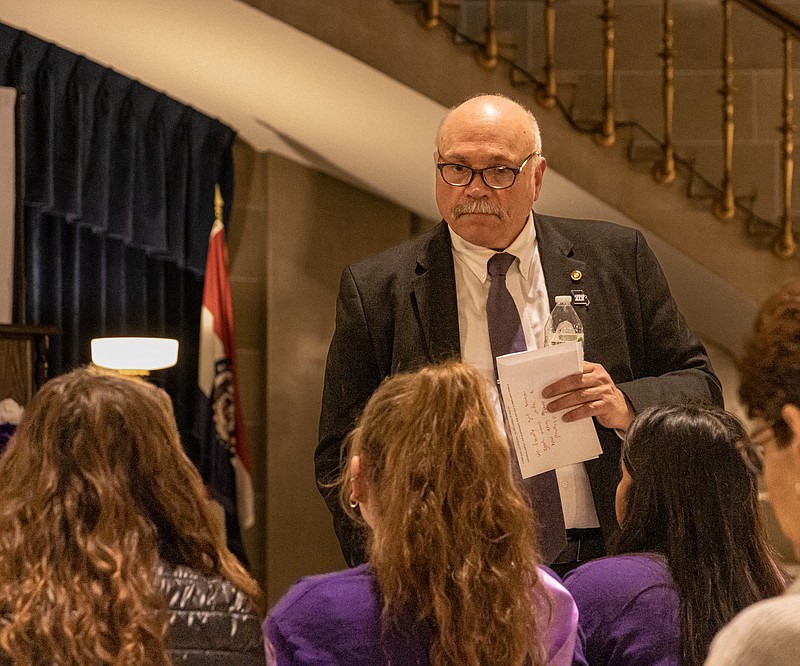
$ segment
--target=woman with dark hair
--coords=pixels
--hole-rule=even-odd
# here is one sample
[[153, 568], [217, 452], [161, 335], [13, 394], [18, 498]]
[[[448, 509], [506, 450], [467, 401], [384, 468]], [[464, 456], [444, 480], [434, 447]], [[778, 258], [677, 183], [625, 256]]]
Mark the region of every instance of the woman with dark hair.
[[638, 415], [628, 430], [622, 448], [622, 479], [618, 486], [616, 507], [620, 530], [612, 551], [616, 556], [589, 562], [566, 575], [565, 584], [577, 602], [590, 665], [697, 666], [703, 663], [714, 634], [740, 610], [757, 601], [781, 593], [785, 584], [775, 564], [760, 522], [756, 479], [744, 463], [738, 448], [747, 435], [737, 417], [718, 409], [698, 406], [676, 405], [651, 408]]
[[0, 662], [18, 665], [57, 664], [63, 666], [196, 664], [264, 664], [265, 658], [258, 609], [263, 600], [258, 586], [227, 549], [212, 514], [200, 476], [183, 452], [168, 395], [148, 383], [106, 372], [79, 369], [51, 380], [36, 393], [0, 462]]
[[341, 482], [341, 500], [347, 511], [370, 526], [369, 563], [349, 570], [304, 579], [297, 583], [271, 612], [264, 626], [276, 654], [277, 664], [405, 665], [418, 664], [473, 666], [500, 664], [506, 666], [573, 665], [576, 646], [577, 612], [574, 603], [557, 580], [538, 567], [533, 515], [512, 478], [508, 445], [498, 431], [480, 373], [462, 363], [450, 362], [389, 378], [375, 391], [349, 440], [348, 459]]
[[[800, 558], [800, 278], [787, 283], [767, 300], [762, 307], [739, 364], [741, 375], [739, 395], [755, 422], [755, 435], [745, 450], [748, 462], [755, 471], [763, 476], [769, 500], [781, 529], [793, 547], [796, 556]], [[707, 664], [711, 666], [793, 666], [800, 658], [800, 581], [795, 580], [781, 596], [755, 604], [741, 613], [719, 633], [711, 647]]]

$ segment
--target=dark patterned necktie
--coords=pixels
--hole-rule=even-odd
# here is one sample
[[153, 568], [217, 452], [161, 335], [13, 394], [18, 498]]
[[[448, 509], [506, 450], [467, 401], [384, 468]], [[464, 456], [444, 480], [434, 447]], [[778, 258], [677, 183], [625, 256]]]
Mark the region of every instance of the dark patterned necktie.
[[[525, 338], [518, 310], [506, 285], [506, 272], [517, 257], [507, 253], [498, 253], [489, 258], [487, 270], [491, 280], [486, 309], [490, 343], [493, 358], [504, 354], [526, 350]], [[565, 525], [556, 475], [554, 470], [525, 479], [522, 478], [516, 454], [512, 446], [511, 457], [514, 476], [525, 490], [537, 519], [539, 531], [539, 545], [543, 562], [548, 564], [555, 560], [566, 545]]]

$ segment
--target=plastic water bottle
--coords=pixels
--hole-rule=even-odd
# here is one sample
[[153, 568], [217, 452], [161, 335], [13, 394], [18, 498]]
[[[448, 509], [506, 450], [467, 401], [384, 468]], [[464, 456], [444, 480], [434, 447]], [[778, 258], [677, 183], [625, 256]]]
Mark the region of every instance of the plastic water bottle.
[[579, 341], [583, 346], [584, 336], [582, 323], [571, 303], [571, 296], [567, 295], [555, 296], [556, 303], [545, 325], [545, 345], [548, 346], [566, 342]]

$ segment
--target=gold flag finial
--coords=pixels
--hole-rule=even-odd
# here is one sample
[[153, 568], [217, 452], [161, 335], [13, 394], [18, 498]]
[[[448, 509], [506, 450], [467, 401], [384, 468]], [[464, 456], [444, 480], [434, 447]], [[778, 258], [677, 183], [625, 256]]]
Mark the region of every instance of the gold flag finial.
[[223, 203], [223, 199], [221, 193], [220, 187], [217, 183], [215, 186], [215, 219], [221, 222], [222, 220]]

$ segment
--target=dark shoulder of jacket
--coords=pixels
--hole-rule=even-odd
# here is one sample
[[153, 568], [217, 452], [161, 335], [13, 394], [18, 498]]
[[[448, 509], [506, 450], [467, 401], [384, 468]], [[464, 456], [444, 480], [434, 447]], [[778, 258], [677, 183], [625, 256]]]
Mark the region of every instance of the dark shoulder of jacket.
[[384, 271], [388, 267], [394, 267], [405, 262], [414, 262], [426, 247], [432, 243], [441, 244], [442, 248], [450, 246], [450, 238], [447, 224], [443, 221], [424, 232], [392, 246], [374, 255], [358, 260], [349, 266], [354, 275], [364, 275]]
[[[541, 231], [545, 231], [544, 227], [549, 227], [576, 242], [584, 239], [588, 241], [597, 240], [595, 234], [600, 233], [600, 237], [612, 241], [616, 240], [621, 241], [625, 240], [629, 241], [635, 238], [640, 232], [635, 228], [608, 221], [595, 219], [567, 218], [540, 214], [536, 213], [535, 217], [537, 225]], [[589, 231], [594, 232], [587, 236]]]
[[264, 664], [265, 659], [260, 617], [245, 594], [240, 591], [229, 581], [216, 577], [209, 578], [190, 568], [183, 566], [171, 567], [162, 562], [157, 573], [157, 586], [167, 602], [169, 614], [169, 624], [166, 643], [175, 663], [188, 664], [195, 666], [239, 664]]

